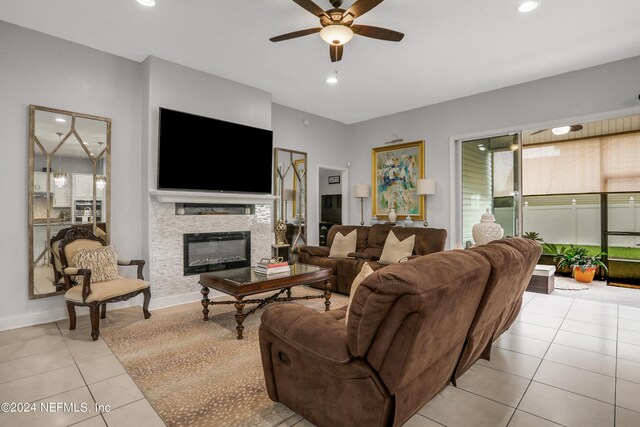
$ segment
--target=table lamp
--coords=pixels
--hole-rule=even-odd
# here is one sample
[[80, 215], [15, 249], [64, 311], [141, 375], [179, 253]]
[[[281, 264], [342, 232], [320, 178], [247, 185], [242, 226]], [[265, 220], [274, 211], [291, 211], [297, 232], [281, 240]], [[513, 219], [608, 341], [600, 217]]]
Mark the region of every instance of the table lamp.
[[428, 226], [427, 217], [427, 208], [426, 204], [428, 195], [435, 195], [435, 181], [432, 179], [418, 179], [417, 184], [417, 194], [424, 197], [424, 213], [425, 217], [424, 226], [426, 227]]
[[363, 214], [363, 202], [365, 198], [369, 198], [370, 196], [370, 189], [369, 185], [361, 183], [357, 184], [355, 184], [354, 189], [354, 197], [359, 198], [360, 198], [361, 204], [361, 220], [360, 225], [364, 225]]

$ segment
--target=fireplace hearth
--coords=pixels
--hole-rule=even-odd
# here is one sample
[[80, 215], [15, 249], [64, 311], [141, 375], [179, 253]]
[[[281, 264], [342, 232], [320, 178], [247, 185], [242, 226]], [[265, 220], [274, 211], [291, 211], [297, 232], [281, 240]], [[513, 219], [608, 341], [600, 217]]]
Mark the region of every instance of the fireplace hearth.
[[206, 272], [250, 266], [251, 251], [250, 242], [251, 240], [249, 231], [236, 231], [232, 232], [198, 233], [183, 234], [183, 252], [184, 256], [183, 265], [184, 275], [187, 276]]

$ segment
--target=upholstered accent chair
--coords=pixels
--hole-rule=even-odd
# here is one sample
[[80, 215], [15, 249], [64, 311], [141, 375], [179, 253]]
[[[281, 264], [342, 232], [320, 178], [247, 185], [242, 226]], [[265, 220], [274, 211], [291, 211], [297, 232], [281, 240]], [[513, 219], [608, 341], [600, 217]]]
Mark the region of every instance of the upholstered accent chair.
[[[51, 263], [54, 274], [54, 284], [56, 291], [60, 291], [64, 290], [64, 280], [62, 274], [59, 249], [61, 240], [63, 239], [67, 231], [73, 228], [82, 228], [90, 230], [93, 230], [93, 224], [76, 224], [71, 227], [64, 228], [58, 231], [58, 233], [50, 239], [49, 246]], [[106, 236], [106, 223], [102, 222], [96, 224], [96, 236], [103, 238]]]
[[[144, 295], [143, 308], [144, 319], [148, 319], [150, 315], [148, 308], [151, 296], [149, 283], [144, 281], [142, 272], [145, 260], [116, 260], [113, 252], [113, 265], [105, 265], [105, 271], [116, 272], [116, 276], [102, 272], [102, 265], [96, 265], [93, 271], [75, 263], [80, 260], [90, 258], [93, 250], [97, 260], [109, 260], [109, 251], [100, 254], [98, 250], [107, 248], [105, 241], [88, 230], [81, 228], [70, 228], [59, 242], [59, 255], [62, 275], [64, 282], [65, 298], [69, 315], [70, 324], [69, 329], [73, 330], [76, 326], [75, 306], [85, 306], [90, 308], [91, 334], [93, 340], [98, 340], [100, 318], [104, 319], [106, 315], [106, 304], [127, 300], [142, 293]], [[117, 266], [137, 266], [137, 279], [127, 278], [117, 276]], [[98, 281], [92, 280], [92, 272], [96, 276], [107, 277], [108, 280]]]

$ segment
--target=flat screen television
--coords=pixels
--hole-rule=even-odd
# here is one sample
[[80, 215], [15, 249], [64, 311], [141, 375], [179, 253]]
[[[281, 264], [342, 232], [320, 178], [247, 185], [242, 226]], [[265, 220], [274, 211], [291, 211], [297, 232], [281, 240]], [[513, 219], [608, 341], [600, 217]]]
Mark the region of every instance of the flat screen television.
[[160, 107], [159, 116], [158, 157], [158, 190], [199, 191], [268, 194], [272, 192], [273, 135], [272, 131], [168, 109]]

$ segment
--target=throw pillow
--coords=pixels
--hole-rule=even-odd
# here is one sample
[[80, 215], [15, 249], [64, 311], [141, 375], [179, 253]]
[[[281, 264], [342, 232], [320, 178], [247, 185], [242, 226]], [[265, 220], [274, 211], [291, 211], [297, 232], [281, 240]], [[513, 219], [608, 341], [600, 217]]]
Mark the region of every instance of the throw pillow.
[[[119, 277], [117, 263], [117, 254], [115, 250], [112, 246], [103, 246], [93, 249], [82, 249], [78, 251], [73, 258], [73, 264], [80, 269], [87, 269], [91, 270], [90, 283], [102, 282], [116, 279]], [[83, 277], [77, 276], [76, 282], [82, 283]]]
[[386, 239], [381, 256], [380, 257], [379, 262], [386, 265], [400, 262], [404, 259], [410, 257], [412, 254], [415, 243], [415, 235], [408, 237], [401, 242], [399, 240], [391, 230]]
[[350, 307], [356, 291], [359, 286], [364, 279], [374, 272], [374, 271], [368, 263], [365, 263], [362, 267], [358, 275], [354, 279], [351, 286], [348, 304], [346, 313], [345, 318], [345, 324], [348, 324], [348, 319]]
[[337, 233], [333, 241], [330, 251], [329, 258], [346, 258], [349, 253], [355, 252], [356, 248], [357, 240], [357, 230], [354, 229], [349, 233], [345, 236], [340, 232]]

